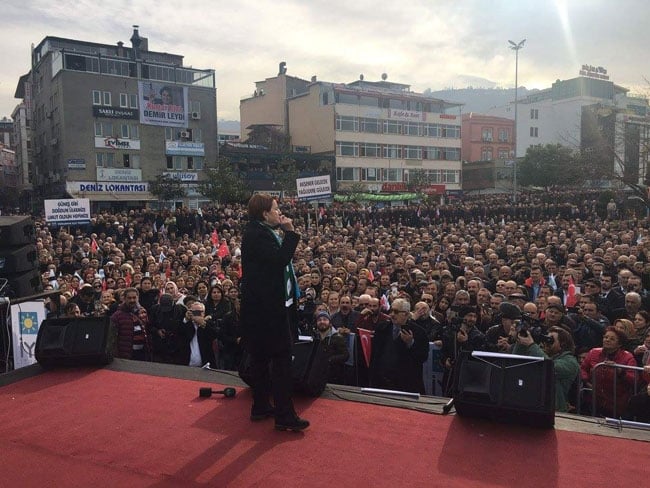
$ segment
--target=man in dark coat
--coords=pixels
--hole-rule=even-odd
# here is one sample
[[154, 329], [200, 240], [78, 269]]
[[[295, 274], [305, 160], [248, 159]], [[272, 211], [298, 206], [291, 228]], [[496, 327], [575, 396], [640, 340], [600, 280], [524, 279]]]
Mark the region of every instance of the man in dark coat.
[[[270, 195], [256, 194], [251, 197], [248, 205], [249, 221], [242, 236], [241, 329], [244, 347], [250, 355], [253, 396], [253, 402], [250, 419], [256, 421], [275, 416], [275, 429], [299, 431], [309, 427], [309, 422], [297, 416], [294, 409], [291, 393], [292, 389], [291, 348], [293, 343], [290, 322], [295, 315], [295, 309], [298, 298], [296, 280], [291, 261], [301, 236], [294, 231], [292, 220], [281, 214], [276, 201]], [[276, 231], [279, 226], [285, 235], [280, 237]], [[272, 395], [274, 404], [269, 403]]]
[[424, 330], [409, 318], [410, 312], [410, 304], [407, 300], [399, 298], [393, 301], [391, 308], [392, 321], [380, 323], [374, 332], [370, 365], [371, 386], [376, 387], [425, 394], [423, 378], [423, 364], [428, 356], [428, 339]]
[[205, 305], [198, 301], [195, 301], [190, 304], [185, 317], [181, 322], [177, 329], [177, 333], [179, 337], [180, 347], [181, 364], [200, 367], [207, 363], [216, 364], [216, 359], [214, 353], [213, 343], [217, 337], [217, 331], [216, 322], [209, 317], [205, 317]]

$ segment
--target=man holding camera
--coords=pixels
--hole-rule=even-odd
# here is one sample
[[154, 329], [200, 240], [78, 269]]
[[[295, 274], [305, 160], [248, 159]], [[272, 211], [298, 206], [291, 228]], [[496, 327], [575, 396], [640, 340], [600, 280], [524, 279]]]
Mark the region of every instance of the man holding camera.
[[574, 343], [570, 333], [560, 326], [551, 326], [541, 348], [535, 341], [527, 327], [513, 328], [513, 335], [516, 335], [516, 342], [511, 353], [519, 355], [549, 358], [553, 360], [556, 384], [555, 410], [563, 412], [568, 411], [570, 390], [580, 371], [580, 367], [574, 355], [575, 349]]
[[216, 360], [213, 347], [213, 342], [217, 337], [217, 331], [216, 322], [209, 316], [205, 316], [205, 305], [199, 301], [195, 301], [190, 304], [185, 316], [178, 328], [179, 340], [181, 344], [181, 364], [200, 367], [208, 362], [216, 366]]

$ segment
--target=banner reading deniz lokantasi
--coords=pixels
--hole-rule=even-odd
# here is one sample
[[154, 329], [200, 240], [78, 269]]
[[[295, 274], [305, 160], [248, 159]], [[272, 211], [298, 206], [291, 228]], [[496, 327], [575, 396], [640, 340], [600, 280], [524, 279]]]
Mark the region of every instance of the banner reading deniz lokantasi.
[[171, 84], [168, 84], [160, 82], [142, 81], [138, 83], [138, 92], [140, 107], [140, 123], [145, 124], [161, 126], [186, 128], [188, 125], [188, 88]]

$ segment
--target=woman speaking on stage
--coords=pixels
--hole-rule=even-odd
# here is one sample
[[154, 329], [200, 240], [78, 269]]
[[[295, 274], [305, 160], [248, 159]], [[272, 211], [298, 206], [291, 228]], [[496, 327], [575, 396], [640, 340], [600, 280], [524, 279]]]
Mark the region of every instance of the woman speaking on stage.
[[293, 340], [290, 323], [298, 300], [298, 289], [292, 263], [292, 259], [300, 238], [299, 234], [295, 232], [292, 220], [282, 214], [275, 199], [268, 194], [254, 194], [248, 204], [249, 221], [243, 233], [241, 249], [242, 267], [241, 294], [241, 328], [244, 347], [249, 354], [252, 379], [253, 403], [250, 417], [253, 422], [274, 417], [276, 430], [300, 431], [308, 427], [310, 422], [299, 417], [294, 410], [292, 395], [291, 351]]

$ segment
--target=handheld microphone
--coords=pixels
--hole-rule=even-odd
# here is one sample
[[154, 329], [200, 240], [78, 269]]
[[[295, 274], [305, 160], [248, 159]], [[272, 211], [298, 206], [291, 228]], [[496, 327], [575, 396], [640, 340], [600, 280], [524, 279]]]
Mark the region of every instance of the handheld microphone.
[[227, 398], [231, 398], [236, 396], [236, 388], [228, 387], [223, 390], [213, 390], [209, 387], [202, 387], [199, 391], [199, 396], [203, 398], [208, 398], [215, 394], [223, 394]]

